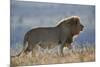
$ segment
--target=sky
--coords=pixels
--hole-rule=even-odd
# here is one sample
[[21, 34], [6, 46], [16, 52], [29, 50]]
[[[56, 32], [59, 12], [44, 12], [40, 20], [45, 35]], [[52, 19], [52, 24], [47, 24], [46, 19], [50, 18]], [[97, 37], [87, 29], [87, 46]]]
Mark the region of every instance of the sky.
[[80, 33], [80, 34], [75, 40], [75, 42], [82, 43], [88, 42], [91, 43], [95, 43], [95, 6], [91, 5], [83, 5], [67, 4], [63, 4], [51, 3], [35, 2], [27, 2], [19, 1], [21, 2], [17, 1], [12, 1], [11, 4], [11, 24], [10, 22], [11, 30], [11, 47], [12, 47], [18, 44], [23, 44], [23, 40], [25, 33], [31, 29], [39, 27], [52, 27], [56, 26], [57, 22], [59, 22], [61, 19], [72, 16], [80, 16], [81, 22], [84, 26], [84, 31]]

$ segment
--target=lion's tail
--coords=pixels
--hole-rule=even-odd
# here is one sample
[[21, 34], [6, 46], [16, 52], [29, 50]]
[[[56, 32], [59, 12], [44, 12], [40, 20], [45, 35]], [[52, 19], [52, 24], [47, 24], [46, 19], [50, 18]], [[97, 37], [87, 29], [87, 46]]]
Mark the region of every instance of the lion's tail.
[[23, 46], [22, 52], [21, 50], [20, 53], [14, 56], [10, 56], [13, 57], [18, 57], [23, 53], [25, 53], [23, 52], [27, 49], [28, 45], [27, 43], [24, 48]]
[[23, 47], [22, 51], [18, 54], [14, 56], [10, 56], [13, 57], [18, 57], [19, 56], [27, 49], [28, 45], [28, 36], [25, 35], [23, 43]]

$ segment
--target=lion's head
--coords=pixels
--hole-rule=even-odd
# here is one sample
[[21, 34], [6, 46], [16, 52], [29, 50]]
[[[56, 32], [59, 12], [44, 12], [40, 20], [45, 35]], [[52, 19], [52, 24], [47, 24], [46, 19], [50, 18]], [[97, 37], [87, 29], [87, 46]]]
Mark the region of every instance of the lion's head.
[[69, 24], [70, 24], [71, 31], [73, 35], [76, 35], [80, 33], [81, 30], [82, 32], [84, 27], [80, 22], [80, 17], [76, 16], [73, 16], [73, 17], [68, 20], [70, 20]]
[[[70, 16], [72, 17], [65, 18], [62, 20], [61, 20], [59, 25], [57, 26], [62, 27], [65, 29], [69, 29], [69, 30], [73, 36], [79, 34], [81, 30], [82, 32], [84, 27], [80, 22], [80, 17], [78, 16]], [[68, 32], [68, 31], [67, 30], [67, 32]]]

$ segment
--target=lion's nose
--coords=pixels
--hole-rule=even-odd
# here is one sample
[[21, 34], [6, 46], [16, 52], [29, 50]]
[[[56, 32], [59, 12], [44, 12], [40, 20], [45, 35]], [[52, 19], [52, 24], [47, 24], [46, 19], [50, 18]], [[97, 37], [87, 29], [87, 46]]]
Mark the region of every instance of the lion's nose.
[[83, 24], [82, 27], [83, 28], [84, 28]]
[[81, 24], [80, 23], [81, 28], [83, 28], [85, 27]]
[[84, 26], [81, 24], [81, 31], [83, 31]]

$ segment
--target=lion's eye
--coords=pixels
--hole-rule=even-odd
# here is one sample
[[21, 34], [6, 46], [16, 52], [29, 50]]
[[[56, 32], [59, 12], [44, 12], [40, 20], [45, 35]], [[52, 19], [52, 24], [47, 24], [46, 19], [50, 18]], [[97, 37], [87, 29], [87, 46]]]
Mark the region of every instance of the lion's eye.
[[78, 23], [79, 22], [75, 22], [76, 26]]

